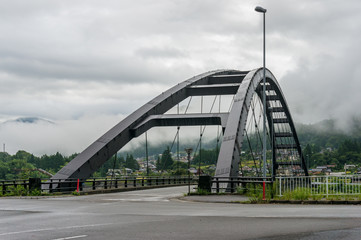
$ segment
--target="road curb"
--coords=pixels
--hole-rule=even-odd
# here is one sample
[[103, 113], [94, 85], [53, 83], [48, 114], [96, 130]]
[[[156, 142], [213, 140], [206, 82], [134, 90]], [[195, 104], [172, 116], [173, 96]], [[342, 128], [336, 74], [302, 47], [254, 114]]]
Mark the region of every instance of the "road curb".
[[338, 205], [360, 205], [361, 203], [361, 201], [359, 200], [269, 200], [268, 203], [287, 204], [322, 204], [327, 205], [331, 204]]
[[[200, 198], [196, 199], [192, 199], [187, 196], [178, 197], [177, 199], [184, 201], [194, 202], [213, 203], [222, 203], [243, 204], [289, 204], [320, 205], [361, 205], [361, 200], [268, 200], [256, 202], [251, 202], [250, 200], [238, 201], [233, 199], [228, 201], [227, 200], [223, 201], [216, 201], [206, 197], [208, 196], [206, 195], [193, 195], [196, 196], [203, 196]], [[226, 194], [225, 197], [227, 196]], [[203, 197], [204, 199], [201, 198]]]

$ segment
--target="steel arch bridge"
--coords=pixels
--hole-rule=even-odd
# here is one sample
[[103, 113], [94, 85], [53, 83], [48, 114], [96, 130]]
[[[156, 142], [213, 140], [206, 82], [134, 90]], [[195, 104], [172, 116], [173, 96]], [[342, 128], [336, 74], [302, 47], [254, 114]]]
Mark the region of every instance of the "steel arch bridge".
[[[154, 127], [163, 126], [186, 126], [209, 125], [221, 125], [223, 132], [223, 140], [219, 151], [215, 177], [239, 177], [239, 165], [242, 146], [246, 135], [247, 139], [246, 124], [253, 97], [257, 96], [262, 100], [263, 92], [263, 68], [248, 71], [228, 70], [217, 70], [198, 75], [176, 85], [147, 103], [131, 114], [99, 138], [53, 176], [52, 179], [68, 179], [73, 178], [86, 179], [131, 140], [139, 136]], [[277, 80], [270, 71], [266, 68], [266, 113], [272, 151], [272, 176], [276, 175], [278, 169], [286, 165], [298, 166], [298, 172], [308, 175], [307, 169], [293, 121], [285, 99]], [[229, 112], [224, 113], [198, 114], [164, 114], [169, 110], [187, 98], [193, 96], [209, 96], [212, 95], [234, 95], [232, 107]], [[277, 158], [282, 152], [290, 150], [298, 155], [297, 160], [287, 161], [282, 161]], [[280, 129], [279, 125], [285, 126]]]

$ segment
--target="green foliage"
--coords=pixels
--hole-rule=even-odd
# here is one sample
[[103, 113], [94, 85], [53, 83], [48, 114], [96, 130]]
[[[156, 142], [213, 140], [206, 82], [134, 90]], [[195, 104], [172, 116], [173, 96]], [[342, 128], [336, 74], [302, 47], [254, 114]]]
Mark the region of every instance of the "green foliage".
[[325, 196], [321, 195], [318, 195], [312, 194], [311, 197], [312, 200], [320, 200]]
[[191, 192], [190, 195], [211, 195], [211, 192], [208, 191], [203, 189], [197, 188], [197, 189], [195, 192]]
[[7, 153], [0, 153], [0, 179], [6, 180], [11, 179], [26, 179], [31, 177], [42, 178], [47, 178], [48, 176], [38, 171], [38, 169], [43, 169], [49, 172], [55, 173], [68, 162], [76, 156], [76, 154], [71, 155], [70, 157], [65, 157], [58, 153], [49, 156], [44, 154], [41, 158], [22, 150], [20, 150], [15, 154], [11, 156]]
[[4, 162], [0, 162], [0, 179], [6, 179], [6, 175], [10, 172], [9, 165], [8, 163]]
[[310, 199], [311, 195], [311, 193], [309, 189], [307, 188], [296, 188], [295, 190], [291, 191], [285, 192], [283, 197], [282, 198], [282, 199], [289, 200], [306, 200]]
[[212, 194], [208, 191], [204, 189], [197, 188], [196, 194], [197, 193], [199, 195], [209, 195]]
[[188, 174], [188, 164], [183, 162], [178, 161], [174, 161], [173, 164], [170, 169], [172, 169], [172, 171], [170, 171], [170, 175], [173, 176], [183, 176]]
[[11, 157], [8, 153], [4, 152], [0, 152], [0, 162], [7, 162], [11, 160]]
[[173, 176], [184, 176], [188, 174], [188, 173], [187, 169], [181, 168], [171, 171], [170, 175]]
[[8, 191], [10, 191], [6, 194], [4, 195], [8, 196], [27, 196], [28, 194], [28, 190], [22, 186], [20, 185], [19, 185], [15, 187], [9, 187]]
[[156, 164], [157, 170], [163, 171], [164, 170], [168, 170], [172, 169], [172, 166], [174, 162], [171, 156], [169, 145], [166, 150], [165, 149], [160, 159], [159, 156]]
[[125, 167], [125, 161], [124, 157], [119, 155], [115, 158], [115, 155], [113, 156], [101, 166], [97, 172], [93, 173], [93, 177], [106, 177], [106, 175], [109, 169], [121, 169]]
[[75, 191], [72, 192], [72, 195], [76, 196], [80, 196], [80, 193], [75, 190]]
[[41, 191], [40, 189], [34, 189], [30, 191], [26, 190], [28, 189], [21, 185], [19, 185], [15, 187], [13, 186], [11, 186], [7, 188], [7, 191], [5, 195], [3, 195], [2, 189], [0, 186], [0, 196], [39, 196], [44, 195]]
[[217, 160], [217, 153], [216, 149], [212, 149], [208, 150], [204, 149], [201, 149], [201, 152], [196, 154], [192, 161], [192, 164], [196, 164], [197, 165], [201, 160], [201, 164], [204, 165], [216, 164]]
[[125, 162], [125, 167], [133, 170], [139, 170], [140, 167], [138, 163], [134, 158], [133, 155], [129, 154], [131, 155], [127, 154]]
[[[249, 183], [244, 186], [245, 187], [239, 188], [238, 187], [237, 192], [241, 193], [239, 194], [244, 194], [249, 197], [249, 201], [252, 203], [257, 203], [264, 202], [263, 197], [263, 186], [259, 184], [253, 184]], [[269, 201], [271, 198], [272, 200], [272, 195], [273, 187], [269, 185], [266, 185], [266, 189], [265, 193], [266, 201]]]
[[[349, 123], [350, 132], [343, 132], [337, 129], [336, 121], [330, 120], [324, 121], [320, 123], [311, 125], [299, 124], [296, 127], [299, 139], [303, 147], [303, 154], [308, 165], [312, 168], [321, 165], [335, 164], [337, 166], [332, 171], [343, 171], [344, 164], [353, 164], [360, 168], [361, 164], [361, 118], [354, 118]], [[35, 170], [40, 168], [45, 170], [54, 174], [74, 158], [77, 154], [66, 157], [59, 153], [48, 155], [44, 155], [39, 157], [20, 149], [16, 154], [12, 155], [0, 151], [0, 179], [25, 179], [31, 177], [49, 178], [47, 176]], [[121, 169], [125, 167], [135, 170], [140, 168], [135, 158], [144, 156], [145, 151], [144, 146], [142, 146], [132, 151], [132, 154], [126, 154], [126, 159], [122, 157], [118, 157], [115, 162], [114, 156], [105, 163], [93, 176], [101, 177], [105, 177], [109, 169]], [[203, 173], [214, 175], [214, 166], [217, 160], [217, 143], [215, 138], [213, 141], [203, 143], [200, 157], [199, 151], [194, 157], [192, 164], [197, 166], [200, 160]], [[171, 175], [182, 175], [187, 174], [187, 164], [179, 162], [174, 162], [170, 153], [171, 149], [167, 148], [163, 153], [162, 157], [157, 160], [156, 166], [159, 171], [166, 171]], [[253, 161], [251, 154], [249, 152], [249, 146], [256, 149], [258, 136], [250, 133], [249, 137], [251, 144], [243, 144], [242, 151], [242, 164], [252, 167]], [[150, 145], [148, 148], [150, 156], [158, 154], [164, 150], [165, 143], [157, 145]], [[185, 145], [181, 141], [180, 150], [197, 143], [188, 141]], [[184, 158], [184, 152], [180, 153]], [[350, 173], [355, 173], [357, 169]]]
[[41, 191], [42, 190], [36, 189], [34, 189], [30, 191], [29, 195], [32, 196], [39, 196], [43, 195]]
[[306, 161], [309, 161], [310, 169], [320, 165], [336, 164], [335, 170], [342, 171], [345, 164], [355, 164], [361, 166], [361, 130], [360, 126], [361, 122], [361, 118], [353, 118], [349, 124], [349, 132], [339, 130], [334, 120], [326, 120], [316, 124], [311, 125], [299, 124], [296, 126], [299, 139], [301, 143], [307, 143], [303, 151]]

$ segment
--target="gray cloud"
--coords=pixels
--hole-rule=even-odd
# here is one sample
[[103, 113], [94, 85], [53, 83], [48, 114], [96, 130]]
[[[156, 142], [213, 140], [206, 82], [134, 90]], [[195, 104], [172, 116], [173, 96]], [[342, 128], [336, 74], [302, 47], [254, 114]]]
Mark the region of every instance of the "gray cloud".
[[[75, 151], [71, 146], [84, 147], [88, 139], [96, 137], [85, 134], [78, 128], [93, 129], [92, 117], [99, 116], [115, 120], [127, 115], [160, 93], [179, 82], [206, 71], [225, 68], [245, 70], [257, 68], [262, 64], [262, 17], [253, 10], [256, 5], [267, 7], [267, 66], [280, 81], [296, 122], [313, 122], [332, 117], [342, 119], [344, 115], [360, 114], [357, 107], [361, 97], [356, 91], [360, 87], [360, 49], [359, 45], [361, 23], [359, 14], [361, 6], [358, 0], [338, 1], [255, 0], [235, 1], [197, 0], [121, 1], [111, 0], [104, 2], [93, 0], [82, 1], [12, 0], [0, 0], [0, 99], [1, 105], [0, 120], [4, 121], [21, 116], [38, 116], [58, 122], [50, 131], [47, 126], [38, 125], [33, 132], [18, 125], [0, 129], [0, 141], [14, 145], [14, 149], [23, 148], [41, 153], [42, 149], [19, 142], [16, 134], [21, 128], [25, 134], [37, 134], [41, 143], [41, 135], [48, 144], [43, 146], [43, 151], [55, 150], [59, 142], [52, 142], [47, 134], [51, 131], [62, 144], [64, 151]], [[85, 137], [68, 143], [66, 139], [73, 134]], [[105, 130], [94, 132], [97, 137]]]
[[357, 39], [361, 39], [361, 24], [358, 13], [361, 9], [361, 4], [356, 1], [349, 1], [345, 4], [335, 1], [325, 3], [321, 1], [306, 1], [303, 5], [293, 7], [289, 6], [284, 11], [293, 16], [287, 24], [282, 24], [279, 16], [276, 27], [280, 25], [286, 36], [295, 39], [300, 39], [299, 49], [292, 50], [298, 55], [293, 59], [296, 66], [281, 78], [281, 84], [287, 98], [295, 119], [301, 122], [315, 122], [325, 119], [332, 118], [337, 119], [340, 127], [344, 129], [348, 122], [353, 116], [361, 114], [358, 104], [361, 98], [357, 91], [361, 87], [360, 76], [360, 46]]

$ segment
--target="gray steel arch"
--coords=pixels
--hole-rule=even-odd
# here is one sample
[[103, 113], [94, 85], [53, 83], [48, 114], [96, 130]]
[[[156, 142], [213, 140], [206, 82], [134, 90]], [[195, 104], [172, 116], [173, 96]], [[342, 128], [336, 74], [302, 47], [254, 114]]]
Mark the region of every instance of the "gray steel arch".
[[[263, 77], [263, 69], [256, 69], [249, 72], [242, 81], [235, 96], [233, 104], [229, 114], [228, 119], [224, 133], [223, 141], [221, 147], [218, 158], [215, 177], [235, 177], [239, 176], [239, 169], [240, 153], [244, 139], [246, 123], [252, 99], [256, 93], [261, 99], [263, 95], [262, 81]], [[266, 93], [266, 101], [267, 107], [266, 111], [269, 128], [273, 137], [272, 143], [273, 153], [273, 174], [274, 176], [280, 163], [276, 161], [275, 150], [283, 148], [286, 149], [291, 148], [296, 149], [300, 157], [300, 162], [298, 163], [302, 168], [306, 176], [308, 173], [294, 125], [290, 112], [283, 94], [279, 85], [276, 79], [270, 71], [266, 68], [266, 90], [273, 90], [275, 94], [270, 94]], [[273, 124], [288, 123], [291, 130], [290, 132], [276, 134], [273, 130], [274, 129]], [[289, 137], [293, 138], [295, 144], [291, 145], [278, 145], [276, 139], [277, 138], [284, 138]], [[279, 101], [282, 106], [277, 109], [272, 109], [270, 106], [270, 101]], [[275, 118], [273, 111], [283, 112], [286, 116], [286, 118]]]
[[161, 115], [180, 102], [190, 96], [211, 95], [215, 93], [220, 94], [234, 94], [243, 78], [247, 72], [231, 70], [217, 70], [198, 75], [178, 84], [147, 103], [131, 114], [107, 132], [88, 147], [53, 176], [52, 179], [67, 179], [74, 178], [85, 179], [98, 169], [113, 155], [134, 137], [137, 132], [136, 127], [146, 119], [151, 116], [157, 115]]
[[[224, 138], [221, 147], [217, 165], [216, 176], [238, 176], [239, 148], [243, 142], [242, 129], [245, 125], [251, 98], [256, 92], [262, 78], [260, 68], [252, 71], [222, 70], [218, 70], [209, 72], [196, 76], [185, 81], [164, 92], [134, 112], [111, 129], [93, 143], [52, 177], [52, 179], [67, 179], [74, 178], [85, 179], [91, 176], [91, 174], [100, 168], [105, 162], [128, 142], [154, 126], [172, 126], [195, 125], [222, 125], [224, 130]], [[164, 113], [188, 97], [193, 96], [218, 95], [232, 95], [236, 93], [232, 109], [229, 113], [217, 114], [200, 114], [172, 115], [164, 115]], [[267, 80], [278, 89], [278, 97], [282, 99], [282, 106], [292, 126], [294, 126], [283, 96], [276, 80], [268, 69], [266, 72]], [[291, 136], [298, 138], [294, 130]], [[273, 117], [268, 113], [269, 117]]]

